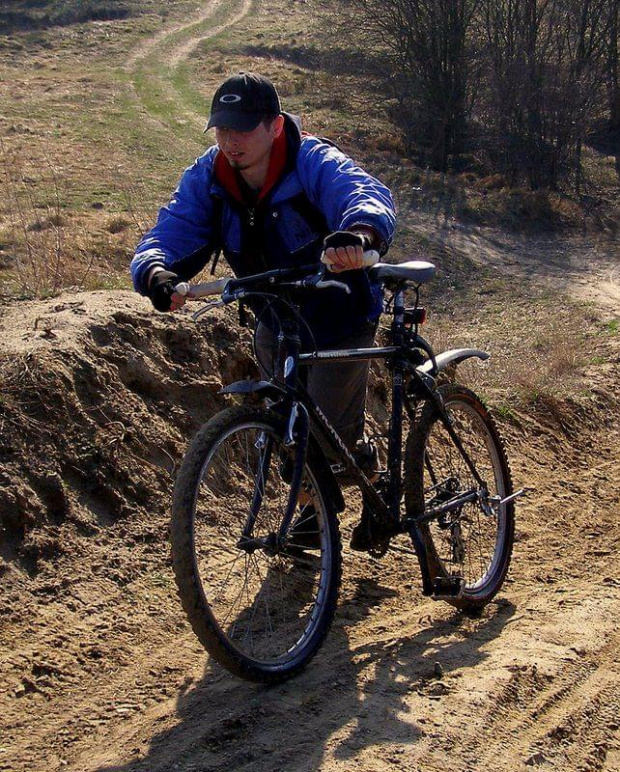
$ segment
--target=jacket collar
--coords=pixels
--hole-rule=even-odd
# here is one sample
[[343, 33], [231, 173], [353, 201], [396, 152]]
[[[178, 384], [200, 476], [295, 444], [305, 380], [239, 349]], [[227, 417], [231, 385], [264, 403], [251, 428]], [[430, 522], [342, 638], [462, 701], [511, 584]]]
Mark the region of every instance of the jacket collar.
[[[257, 203], [263, 202], [276, 185], [280, 181], [284, 174], [294, 168], [302, 136], [300, 119], [296, 116], [284, 112], [285, 122], [284, 131], [274, 141], [271, 152], [270, 160], [265, 183], [260, 191]], [[222, 152], [218, 150], [214, 163], [214, 173], [216, 181], [236, 200], [241, 203], [245, 203], [239, 180], [239, 173], [231, 167]]]

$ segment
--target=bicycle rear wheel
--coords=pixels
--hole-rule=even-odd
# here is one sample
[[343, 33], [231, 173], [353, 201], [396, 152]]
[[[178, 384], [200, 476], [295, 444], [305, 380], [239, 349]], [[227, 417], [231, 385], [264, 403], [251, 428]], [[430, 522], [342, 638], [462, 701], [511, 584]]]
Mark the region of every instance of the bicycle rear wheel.
[[[316, 531], [307, 547], [308, 527], [303, 528], [307, 543], [299, 547], [291, 527], [289, 536], [278, 543], [277, 536], [287, 506], [295, 450], [284, 446], [285, 422], [276, 415], [257, 407], [239, 406], [222, 411], [199, 431], [183, 459], [174, 490], [171, 535], [173, 566], [181, 600], [194, 631], [213, 658], [236, 675], [252, 681], [275, 682], [291, 677], [302, 669], [321, 646], [334, 615], [340, 580], [341, 550], [337, 519], [332, 505], [319, 488], [317, 465], [308, 457], [303, 473], [298, 510], [312, 511], [311, 527]], [[298, 530], [305, 515], [296, 514]]]
[[[512, 493], [511, 473], [502, 440], [489, 412], [473, 392], [459, 385], [451, 384], [439, 388], [453, 427], [487, 488], [489, 497], [486, 502], [480, 497], [417, 527], [426, 548], [432, 578], [460, 577], [465, 581], [461, 597], [445, 600], [462, 609], [479, 609], [491, 600], [501, 587], [509, 567], [514, 539], [514, 502], [496, 503]], [[427, 401], [407, 441], [405, 481], [405, 497], [408, 516], [415, 518], [460, 495], [480, 488], [464, 459], [451, 438], [434, 405]]]

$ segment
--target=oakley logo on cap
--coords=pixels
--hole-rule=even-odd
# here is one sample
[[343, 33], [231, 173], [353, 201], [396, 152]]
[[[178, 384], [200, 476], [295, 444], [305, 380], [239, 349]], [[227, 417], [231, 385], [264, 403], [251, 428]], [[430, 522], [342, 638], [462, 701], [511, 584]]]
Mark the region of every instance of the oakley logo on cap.
[[266, 78], [256, 73], [240, 73], [229, 78], [221, 84], [214, 94], [211, 106], [211, 114], [206, 128], [227, 128], [246, 132], [254, 130], [266, 116], [273, 116], [281, 114], [281, 106], [277, 92], [273, 84]]

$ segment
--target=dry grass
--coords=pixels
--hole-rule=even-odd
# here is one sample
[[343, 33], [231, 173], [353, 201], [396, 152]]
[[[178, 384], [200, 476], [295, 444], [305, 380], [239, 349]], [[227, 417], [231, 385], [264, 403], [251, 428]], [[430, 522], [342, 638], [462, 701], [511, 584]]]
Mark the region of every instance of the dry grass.
[[[593, 365], [596, 361], [605, 362], [605, 329], [597, 316], [558, 293], [550, 294], [491, 274], [477, 286], [478, 304], [475, 299], [476, 292], [463, 294], [463, 302], [459, 304], [458, 293], [449, 310], [431, 316], [424, 334], [430, 338], [437, 350], [461, 347], [481, 348], [491, 354], [491, 359], [484, 363], [474, 358], [459, 366], [457, 378], [480, 394], [493, 409], [498, 418], [518, 425], [529, 416], [564, 430], [573, 425], [575, 412], [581, 410], [588, 404], [593, 383]], [[488, 286], [493, 286], [492, 294], [486, 294]]]
[[43, 152], [44, 144], [32, 146], [30, 157], [24, 156], [22, 147], [13, 148], [0, 137], [0, 275], [3, 293], [23, 297], [47, 297], [68, 288], [89, 289], [129, 287], [128, 266], [136, 243], [153, 218], [154, 208], [147, 202], [143, 187], [138, 182], [132, 188], [120, 179], [115, 194], [123, 212], [108, 212], [109, 202], [92, 195], [89, 206], [70, 206], [72, 184], [51, 156]]
[[[2, 174], [4, 201], [1, 236], [4, 251], [8, 253], [22, 294], [40, 294], [46, 291], [56, 291], [63, 286], [65, 279], [65, 218], [62, 211], [60, 183], [54, 169], [48, 164], [42, 169], [37, 166], [36, 173], [33, 166], [8, 149], [5, 143], [0, 143], [0, 170]], [[34, 190], [36, 180], [35, 173], [45, 177], [53, 192], [47, 203], [40, 203]]]
[[[162, 3], [152, 0], [140, 4], [140, 13], [129, 19], [38, 29], [34, 32], [16, 30], [0, 38], [0, 98], [4, 104], [0, 122], [0, 281], [2, 293], [25, 297], [44, 297], [68, 287], [91, 288], [129, 286], [128, 264], [138, 238], [153, 220], [157, 209], [172, 189], [181, 168], [196, 155], [196, 140], [186, 145], [142, 113], [123, 68], [128, 56], [143, 37], [152, 35], [162, 30]], [[170, 0], [165, 9], [170, 24], [186, 20], [196, 9], [189, 0]]]
[[[154, 218], [158, 207], [173, 189], [181, 169], [202, 151], [205, 141], [199, 125], [214, 87], [225, 75], [243, 68], [261, 70], [278, 83], [286, 108], [303, 116], [307, 129], [330, 137], [394, 187], [405, 226], [409, 208], [441, 213], [445, 217], [464, 217], [479, 222], [499, 222], [520, 227], [577, 223], [582, 211], [566, 197], [507, 190], [503, 178], [477, 171], [459, 175], [438, 175], [418, 168], [403, 156], [402, 141], [378, 106], [372, 80], [360, 65], [360, 52], [346, 49], [342, 38], [334, 50], [334, 7], [318, 0], [286, 5], [280, 0], [264, 0], [223, 35], [200, 44], [188, 61], [169, 69], [157, 54], [146, 56], [133, 74], [124, 69], [129, 57], [136, 52], [141, 41], [162, 32], [165, 26], [190, 21], [197, 9], [189, 0], [175, 0], [166, 4], [151, 0], [140, 4], [140, 14], [127, 19], [13, 34], [0, 40], [0, 94], [7, 109], [0, 119], [2, 154], [0, 174], [0, 275], [5, 291], [29, 296], [50, 294], [68, 286], [116, 286], [127, 281], [127, 266], [135, 241]], [[396, 260], [409, 249], [409, 232], [402, 227], [393, 253]], [[217, 12], [225, 19], [228, 7], [238, 9], [239, 0], [232, 0]], [[588, 154], [590, 167], [596, 160]]]
[[558, 399], [574, 392], [586, 362], [581, 336], [571, 337], [567, 330], [557, 325], [536, 334], [531, 344], [529, 356], [513, 359], [507, 380], [503, 380], [502, 384], [508, 396], [512, 390], [520, 403], [535, 403], [539, 400], [552, 397]]

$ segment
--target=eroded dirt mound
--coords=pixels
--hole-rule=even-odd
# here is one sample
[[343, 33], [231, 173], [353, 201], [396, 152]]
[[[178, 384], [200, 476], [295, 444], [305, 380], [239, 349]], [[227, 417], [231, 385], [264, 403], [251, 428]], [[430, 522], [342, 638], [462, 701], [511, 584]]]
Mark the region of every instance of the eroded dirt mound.
[[254, 372], [246, 340], [241, 341], [238, 329], [223, 317], [210, 319], [206, 336], [187, 316], [180, 319], [154, 314], [142, 299], [129, 294], [91, 293], [70, 301], [58, 300], [27, 304], [19, 303], [5, 308], [1, 325], [3, 352], [0, 368], [2, 383], [2, 475], [0, 479], [0, 521], [5, 533], [5, 557], [15, 557], [31, 572], [42, 558], [69, 551], [74, 534], [91, 535], [101, 526], [167, 510], [171, 475], [189, 436], [224, 400], [216, 395], [223, 381], [236, 380]]

